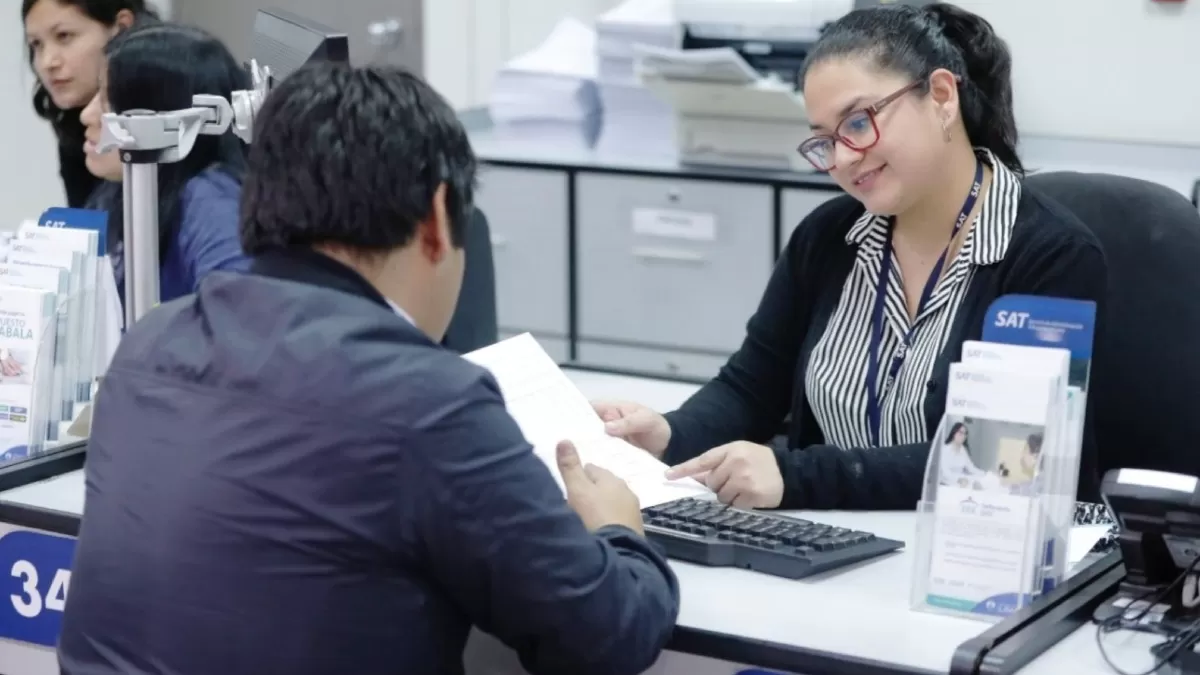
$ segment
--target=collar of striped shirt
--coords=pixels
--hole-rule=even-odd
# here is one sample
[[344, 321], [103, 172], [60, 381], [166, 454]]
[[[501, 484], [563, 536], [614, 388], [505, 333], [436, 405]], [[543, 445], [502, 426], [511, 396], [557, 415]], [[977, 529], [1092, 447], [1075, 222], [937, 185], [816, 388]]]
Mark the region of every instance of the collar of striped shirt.
[[[1010, 242], [1012, 230], [1016, 220], [1021, 192], [1021, 180], [986, 148], [976, 148], [977, 155], [993, 170], [992, 181], [976, 219], [964, 242], [960, 255], [966, 257], [972, 265], [989, 265], [1003, 260]], [[848, 231], [846, 237], [847, 243], [872, 250], [863, 253], [876, 253], [876, 249], [882, 250], [890, 217], [865, 212]]]

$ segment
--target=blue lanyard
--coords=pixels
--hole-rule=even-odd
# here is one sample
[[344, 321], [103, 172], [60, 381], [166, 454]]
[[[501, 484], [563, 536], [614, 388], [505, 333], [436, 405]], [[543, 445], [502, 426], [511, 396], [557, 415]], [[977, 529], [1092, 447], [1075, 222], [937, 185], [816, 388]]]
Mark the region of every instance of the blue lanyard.
[[872, 447], [881, 447], [882, 414], [881, 409], [883, 392], [890, 388], [905, 360], [919, 318], [931, 298], [939, 280], [950, 244], [961, 230], [974, 207], [982, 187], [983, 177], [983, 164], [978, 159], [974, 182], [951, 232], [950, 240], [938, 259], [926, 283], [919, 301], [914, 320], [904, 335], [890, 364], [882, 387], [877, 384], [881, 362], [881, 346], [884, 327], [884, 310], [892, 263], [892, 233], [894, 219], [889, 221], [887, 234], [883, 248], [881, 265], [876, 288], [870, 328], [871, 332], [866, 381], [868, 418]]

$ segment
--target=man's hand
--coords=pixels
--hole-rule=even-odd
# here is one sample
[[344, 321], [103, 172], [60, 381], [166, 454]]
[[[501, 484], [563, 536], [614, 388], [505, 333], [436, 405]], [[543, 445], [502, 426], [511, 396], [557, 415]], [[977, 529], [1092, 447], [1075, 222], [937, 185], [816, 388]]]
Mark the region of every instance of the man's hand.
[[774, 508], [779, 506], [782, 500], [784, 486], [781, 474], [772, 450], [764, 446], [743, 441], [738, 441], [711, 450], [700, 456], [676, 466], [667, 472], [667, 478], [702, 477], [703, 482], [716, 493], [721, 502], [740, 508]]
[[594, 465], [583, 466], [573, 442], [561, 441], [557, 446], [557, 464], [567, 492], [567, 501], [580, 517], [589, 530], [594, 531], [608, 525], [620, 525], [644, 535], [640, 503], [625, 482], [610, 472]]

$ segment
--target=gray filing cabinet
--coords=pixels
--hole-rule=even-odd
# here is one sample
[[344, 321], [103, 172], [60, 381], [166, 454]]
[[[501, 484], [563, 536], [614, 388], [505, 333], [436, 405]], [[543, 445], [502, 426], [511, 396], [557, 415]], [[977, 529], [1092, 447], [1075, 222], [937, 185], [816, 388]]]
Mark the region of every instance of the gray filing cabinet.
[[711, 377], [742, 342], [746, 321], [758, 303], [770, 273], [773, 250], [772, 188], [764, 185], [659, 177], [581, 172], [576, 176], [578, 362], [591, 366], [702, 378]]
[[801, 221], [820, 205], [840, 195], [842, 193], [828, 190], [818, 190], [789, 188], [781, 190], [781, 200], [780, 219], [778, 224], [780, 235], [781, 249], [786, 246], [794, 229], [799, 225]]
[[487, 216], [491, 231], [495, 269], [498, 322], [501, 338], [527, 332], [532, 333], [551, 356], [561, 363], [567, 361], [569, 354], [569, 252], [568, 175], [561, 171], [484, 165], [480, 171], [476, 202]]

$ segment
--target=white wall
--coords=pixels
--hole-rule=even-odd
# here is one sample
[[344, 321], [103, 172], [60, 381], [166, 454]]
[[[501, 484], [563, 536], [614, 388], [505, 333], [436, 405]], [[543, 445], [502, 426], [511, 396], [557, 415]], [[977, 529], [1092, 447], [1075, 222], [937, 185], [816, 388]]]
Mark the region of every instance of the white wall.
[[[989, 19], [1014, 50], [1017, 116], [1024, 134], [1200, 146], [1200, 79], [1193, 71], [1200, 58], [1200, 2], [1156, 2], [1152, 0], [957, 0], [957, 4]], [[617, 4], [619, 0], [426, 0], [427, 22], [425, 36], [428, 78], [458, 106], [485, 104], [492, 77], [505, 60], [532, 48], [565, 15], [589, 19]]]
[[1150, 0], [955, 0], [957, 5], [986, 17], [1009, 43], [1014, 55], [1014, 81], [1018, 123], [1024, 133], [1067, 137], [1200, 146], [1200, 81], [1191, 65], [1200, 62], [1200, 2], [1166, 2]]

